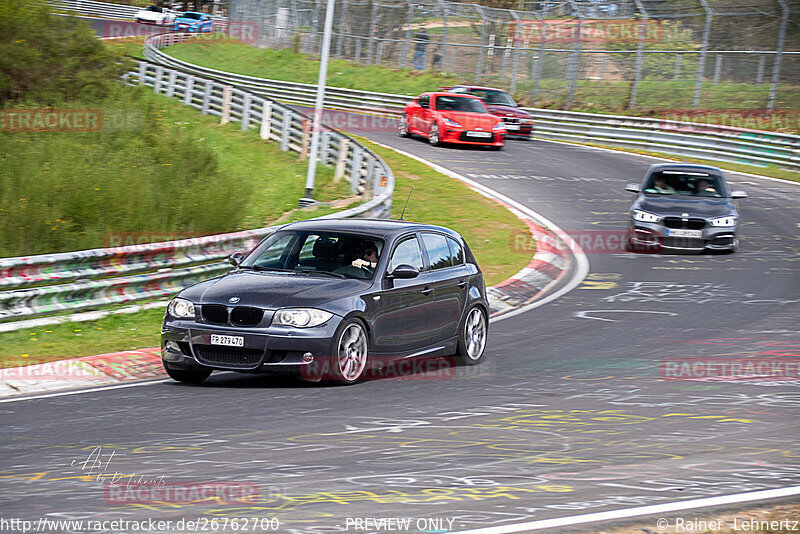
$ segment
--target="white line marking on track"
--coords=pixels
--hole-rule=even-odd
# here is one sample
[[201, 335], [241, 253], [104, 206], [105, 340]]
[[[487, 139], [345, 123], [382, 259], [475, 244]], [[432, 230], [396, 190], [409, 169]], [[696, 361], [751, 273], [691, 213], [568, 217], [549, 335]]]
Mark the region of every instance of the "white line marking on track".
[[66, 391], [40, 394], [31, 396], [9, 398], [0, 400], [0, 404], [5, 403], [38, 399], [64, 396], [105, 391], [110, 390], [127, 388], [151, 385], [165, 382], [166, 378], [158, 378], [145, 381], [127, 384], [118, 384], [89, 389], [83, 389]]
[[616, 520], [674, 512], [692, 509], [713, 507], [768, 499], [772, 499], [800, 495], [800, 485], [788, 487], [715, 497], [705, 498], [669, 503], [572, 516], [554, 519], [540, 520], [501, 526], [481, 528], [456, 532], [452, 534], [505, 534], [555, 528], [595, 522]]
[[604, 313], [636, 313], [659, 314], [663, 314], [671, 316], [677, 316], [678, 313], [657, 311], [641, 310], [586, 310], [584, 311], [574, 312], [574, 316], [577, 318], [591, 319], [595, 320], [613, 322], [619, 322], [619, 321], [612, 319], [598, 317], [594, 317], [587, 314]]

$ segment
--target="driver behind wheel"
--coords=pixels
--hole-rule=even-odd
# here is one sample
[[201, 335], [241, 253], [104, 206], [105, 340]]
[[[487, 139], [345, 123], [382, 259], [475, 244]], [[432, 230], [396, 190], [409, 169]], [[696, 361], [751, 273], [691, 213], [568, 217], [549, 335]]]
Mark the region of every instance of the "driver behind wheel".
[[378, 259], [377, 252], [377, 248], [373, 243], [369, 242], [363, 246], [361, 253], [361, 257], [356, 259], [352, 263], [353, 266], [362, 268], [375, 269]]

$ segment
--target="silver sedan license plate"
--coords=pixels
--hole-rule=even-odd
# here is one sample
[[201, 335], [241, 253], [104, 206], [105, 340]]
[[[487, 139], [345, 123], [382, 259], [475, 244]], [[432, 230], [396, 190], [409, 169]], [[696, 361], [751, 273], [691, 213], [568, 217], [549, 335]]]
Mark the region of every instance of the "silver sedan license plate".
[[667, 237], [673, 237], [696, 238], [702, 238], [702, 230], [677, 229], [668, 229], [666, 233]]
[[238, 336], [222, 335], [212, 334], [210, 341], [212, 345], [216, 345], [238, 347], [244, 347], [244, 336]]

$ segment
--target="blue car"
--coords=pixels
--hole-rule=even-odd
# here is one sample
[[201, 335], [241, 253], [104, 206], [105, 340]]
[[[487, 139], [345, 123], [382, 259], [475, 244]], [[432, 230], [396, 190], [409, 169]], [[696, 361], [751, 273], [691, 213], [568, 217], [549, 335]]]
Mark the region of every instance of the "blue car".
[[173, 24], [173, 31], [201, 32], [211, 32], [213, 29], [213, 20], [211, 15], [198, 12], [184, 12], [177, 17]]

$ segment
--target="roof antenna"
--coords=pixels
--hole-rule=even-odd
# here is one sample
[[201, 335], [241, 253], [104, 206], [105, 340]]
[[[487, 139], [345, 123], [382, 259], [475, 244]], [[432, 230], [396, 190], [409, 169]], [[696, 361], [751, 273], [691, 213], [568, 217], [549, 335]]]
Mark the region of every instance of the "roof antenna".
[[414, 185], [412, 185], [412, 187], [410, 191], [403, 209], [401, 216], [398, 220], [400, 221], [404, 221], [403, 217], [408, 203], [410, 199], [411, 194], [412, 194], [414, 189]]

